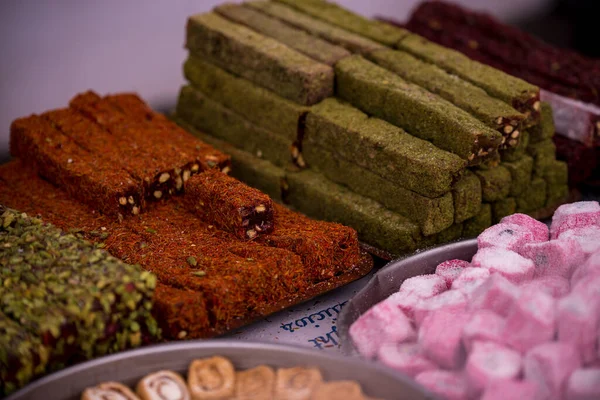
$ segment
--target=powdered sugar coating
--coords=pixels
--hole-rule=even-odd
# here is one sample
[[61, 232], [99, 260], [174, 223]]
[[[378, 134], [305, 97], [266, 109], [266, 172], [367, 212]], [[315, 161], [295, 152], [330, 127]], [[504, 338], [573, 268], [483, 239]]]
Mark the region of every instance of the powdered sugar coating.
[[534, 241], [534, 235], [527, 229], [516, 224], [505, 223], [501, 223], [492, 226], [483, 231], [477, 238], [478, 246], [479, 249], [490, 247], [498, 247], [513, 251], [517, 251], [526, 243]]
[[522, 368], [522, 358], [520, 353], [507, 347], [491, 342], [478, 342], [474, 343], [470, 352], [467, 358], [465, 370], [468, 381], [475, 392], [482, 392], [484, 388], [494, 381], [505, 380], [511, 380], [518, 377]]
[[500, 343], [503, 341], [503, 334], [505, 322], [504, 318], [490, 310], [478, 310], [473, 313], [470, 319], [464, 327], [463, 330], [463, 343], [468, 353], [471, 350], [473, 343], [477, 341], [482, 341]]
[[547, 225], [525, 214], [520, 213], [516, 213], [502, 218], [501, 223], [515, 224], [520, 226], [530, 231], [533, 235], [536, 242], [541, 242], [549, 240], [549, 229]]
[[472, 261], [472, 266], [487, 269], [492, 273], [498, 273], [514, 283], [522, 283], [531, 280], [534, 274], [535, 269], [533, 261], [523, 257], [515, 252], [501, 248], [493, 247], [489, 247], [478, 250]]
[[448, 289], [445, 280], [439, 276], [434, 274], [430, 274], [428, 275], [420, 275], [405, 280], [400, 287], [399, 292], [409, 293], [413, 293], [421, 298], [427, 298], [432, 297]]
[[440, 263], [436, 268], [435, 274], [445, 279], [448, 289], [450, 289], [454, 280], [457, 278], [464, 269], [470, 266], [469, 262], [463, 260], [453, 259]]
[[434, 370], [439, 367], [425, 357], [420, 350], [419, 346], [415, 343], [387, 343], [382, 346], [378, 355], [378, 359], [385, 365], [409, 376], [413, 377], [425, 371]]
[[584, 201], [561, 205], [554, 213], [550, 230], [550, 235], [551, 239], [558, 238], [562, 232], [573, 229], [591, 226], [600, 226], [600, 204], [596, 201]]
[[585, 258], [585, 255], [579, 243], [574, 239], [559, 239], [538, 243], [527, 243], [522, 246], [519, 252], [520, 255], [533, 261], [535, 266], [534, 277], [540, 277], [550, 275], [556, 275], [568, 278], [570, 277], [574, 268], [582, 264]]

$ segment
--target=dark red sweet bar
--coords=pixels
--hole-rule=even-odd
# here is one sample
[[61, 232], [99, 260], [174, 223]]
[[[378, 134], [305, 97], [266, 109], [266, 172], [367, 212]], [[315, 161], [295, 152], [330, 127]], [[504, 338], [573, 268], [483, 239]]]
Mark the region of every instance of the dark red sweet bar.
[[208, 170], [193, 177], [187, 182], [184, 200], [189, 210], [205, 221], [209, 221], [215, 224], [219, 228], [232, 233], [241, 240], [251, 240], [262, 234], [269, 233], [273, 230], [273, 203], [267, 195], [256, 189], [250, 187], [238, 180], [216, 170]]
[[142, 182], [134, 178], [117, 164], [112, 163], [100, 154], [93, 154], [82, 148], [71, 139], [54, 128], [50, 123], [38, 116], [34, 115], [29, 117], [15, 120], [11, 125], [10, 140], [11, 154], [16, 157], [20, 157], [24, 162], [32, 166], [44, 177], [64, 189], [73, 197], [106, 214], [115, 215], [121, 215], [139, 214], [144, 204], [144, 195]]

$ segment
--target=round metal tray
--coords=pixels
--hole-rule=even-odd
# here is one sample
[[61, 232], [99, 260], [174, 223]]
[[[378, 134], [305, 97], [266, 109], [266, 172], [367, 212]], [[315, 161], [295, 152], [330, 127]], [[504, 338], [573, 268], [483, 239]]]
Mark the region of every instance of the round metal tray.
[[194, 359], [219, 355], [230, 359], [237, 369], [247, 369], [263, 364], [274, 367], [311, 366], [319, 368], [325, 380], [354, 380], [360, 383], [366, 395], [383, 399], [427, 400], [435, 398], [409, 379], [386, 368], [354, 358], [333, 355], [318, 351], [299, 347], [260, 343], [249, 343], [221, 340], [207, 340], [151, 346], [100, 358], [76, 365], [40, 379], [32, 383], [10, 396], [5, 400], [74, 400], [79, 399], [84, 389], [106, 381], [119, 381], [132, 387], [145, 375], [163, 369], [173, 370], [185, 375], [190, 362]]
[[443, 245], [406, 258], [393, 261], [389, 263], [375, 274], [371, 279], [343, 308], [338, 320], [338, 332], [341, 340], [342, 352], [347, 355], [357, 355], [356, 350], [349, 335], [349, 328], [358, 318], [374, 305], [385, 299], [397, 291], [404, 280], [418, 275], [434, 273], [437, 265], [444, 261], [452, 259], [459, 259], [470, 261], [477, 251], [477, 238], [464, 241]]

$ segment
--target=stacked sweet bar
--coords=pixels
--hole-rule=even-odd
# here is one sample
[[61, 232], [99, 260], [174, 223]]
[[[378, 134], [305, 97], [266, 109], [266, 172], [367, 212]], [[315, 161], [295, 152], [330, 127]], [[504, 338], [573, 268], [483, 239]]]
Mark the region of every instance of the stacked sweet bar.
[[0, 282], [0, 370], [1, 379], [0, 394], [6, 394], [18, 388], [37, 376], [65, 365], [133, 347], [159, 339], [160, 335], [156, 321], [151, 315], [152, 299], [156, 282], [155, 276], [137, 266], [128, 265], [113, 257], [107, 252], [72, 234], [68, 234], [38, 219], [0, 205], [0, 263], [3, 267]]
[[499, 69], [542, 88], [541, 99], [551, 105], [554, 111], [554, 119], [559, 136], [555, 137], [559, 158], [569, 163], [571, 184], [577, 184], [589, 178], [598, 180], [593, 171], [598, 167], [597, 155], [600, 142], [600, 61], [587, 58], [573, 51], [554, 47], [514, 27], [502, 23], [486, 14], [471, 11], [451, 3], [440, 1], [425, 1], [416, 8], [407, 24], [406, 28], [432, 41], [459, 51], [470, 58]]
[[231, 155], [234, 176], [310, 216], [354, 226], [363, 242], [396, 255], [438, 243], [473, 236], [504, 216], [517, 211], [535, 214], [559, 204], [567, 197], [566, 165], [556, 161], [550, 139], [555, 129], [547, 115], [551, 110], [540, 102], [539, 88], [396, 27], [359, 16], [324, 0], [295, 1], [279, 0], [220, 5], [213, 12], [189, 17], [186, 46], [190, 52], [183, 69], [189, 84], [182, 87], [175, 115], [176, 121], [206, 142]]

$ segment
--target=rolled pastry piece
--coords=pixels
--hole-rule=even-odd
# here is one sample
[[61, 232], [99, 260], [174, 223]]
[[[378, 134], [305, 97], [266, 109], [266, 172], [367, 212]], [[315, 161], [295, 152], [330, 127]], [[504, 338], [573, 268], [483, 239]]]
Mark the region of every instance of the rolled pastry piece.
[[184, 380], [179, 374], [172, 371], [164, 370], [148, 375], [138, 382], [136, 389], [137, 394], [141, 400], [191, 400], [191, 396], [187, 386]]
[[81, 400], [104, 400], [108, 399], [113, 400], [139, 400], [139, 397], [134, 394], [127, 386], [117, 382], [105, 382], [94, 387], [88, 388], [82, 393]]
[[273, 369], [265, 365], [261, 365], [254, 368], [243, 371], [237, 373], [235, 389], [236, 400], [272, 400], [274, 397], [275, 373]]
[[193, 400], [214, 399], [228, 399], [233, 397], [234, 393], [236, 376], [233, 364], [226, 358], [216, 356], [216, 357], [194, 360], [190, 365], [188, 371], [188, 387]]
[[292, 368], [279, 368], [276, 375], [275, 396], [275, 400], [309, 400], [315, 388], [322, 383], [322, 376], [320, 371], [315, 368], [309, 368], [296, 367]]
[[359, 384], [354, 381], [336, 381], [334, 382], [330, 382], [319, 385], [313, 393], [311, 400], [364, 400], [365, 397]]

